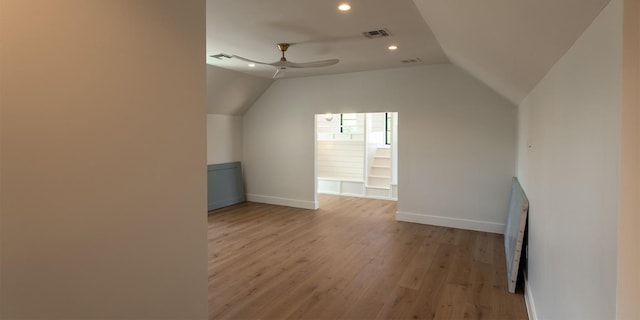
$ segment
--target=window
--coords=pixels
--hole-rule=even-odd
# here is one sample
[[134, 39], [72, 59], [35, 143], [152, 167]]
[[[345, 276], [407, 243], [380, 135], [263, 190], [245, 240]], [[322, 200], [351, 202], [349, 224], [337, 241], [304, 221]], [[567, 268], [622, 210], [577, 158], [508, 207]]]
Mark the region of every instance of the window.
[[387, 145], [391, 145], [392, 137], [392, 122], [391, 113], [385, 113], [385, 144]]
[[356, 127], [357, 125], [357, 115], [354, 113], [346, 113], [340, 115], [340, 132], [343, 133], [353, 133], [357, 131]]

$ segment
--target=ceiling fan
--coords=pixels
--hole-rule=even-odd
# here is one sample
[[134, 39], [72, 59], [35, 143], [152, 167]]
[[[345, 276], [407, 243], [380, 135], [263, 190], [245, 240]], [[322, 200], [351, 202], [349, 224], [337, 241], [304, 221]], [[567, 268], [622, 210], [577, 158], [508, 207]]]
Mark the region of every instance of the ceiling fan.
[[279, 61], [274, 62], [270, 63], [261, 62], [249, 59], [237, 55], [219, 54], [210, 56], [218, 59], [225, 58], [234, 58], [251, 63], [259, 64], [264, 65], [268, 65], [272, 66], [276, 68], [276, 72], [274, 73], [273, 78], [279, 78], [283, 77], [287, 68], [307, 68], [324, 67], [336, 64], [339, 62], [339, 59], [333, 59], [310, 62], [302, 63], [297, 63], [289, 61], [285, 58], [285, 53], [291, 44], [287, 43], [278, 43], [277, 46], [281, 52], [282, 56]]

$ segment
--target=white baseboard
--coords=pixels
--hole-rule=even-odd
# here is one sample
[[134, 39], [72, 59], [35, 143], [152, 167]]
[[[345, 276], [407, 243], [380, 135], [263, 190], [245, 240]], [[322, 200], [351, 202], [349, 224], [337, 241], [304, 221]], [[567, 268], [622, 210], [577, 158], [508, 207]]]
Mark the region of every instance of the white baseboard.
[[406, 222], [434, 225], [454, 228], [478, 231], [493, 233], [504, 234], [505, 224], [473, 220], [438, 216], [405, 212], [398, 211], [396, 214], [396, 220]]
[[529, 284], [527, 275], [525, 274], [524, 279], [525, 277], [525, 288], [524, 297], [528, 315], [529, 319], [530, 320], [536, 320], [538, 319], [532, 294], [529, 288]]
[[369, 199], [382, 200], [397, 201], [397, 198], [385, 197], [373, 196], [360, 194], [340, 193], [328, 191], [324, 191], [322, 192], [317, 192], [320, 194], [324, 194], [340, 196], [351, 197]]
[[262, 195], [246, 194], [247, 201], [277, 205], [299, 208], [315, 210], [319, 209], [319, 203], [316, 201], [308, 201], [267, 196]]

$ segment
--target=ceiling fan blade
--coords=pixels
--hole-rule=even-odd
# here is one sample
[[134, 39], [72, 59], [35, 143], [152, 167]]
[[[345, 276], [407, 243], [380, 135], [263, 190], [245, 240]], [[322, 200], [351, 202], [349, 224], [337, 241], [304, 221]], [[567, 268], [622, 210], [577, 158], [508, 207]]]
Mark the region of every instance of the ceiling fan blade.
[[233, 58], [234, 58], [247, 62], [252, 63], [264, 65], [271, 65], [271, 64], [263, 62], [261, 62], [245, 58], [240, 56], [234, 55], [230, 56]]
[[295, 68], [310, 68], [321, 67], [330, 66], [338, 63], [340, 59], [331, 59], [329, 60], [325, 60], [312, 62], [302, 63], [286, 62], [286, 66], [288, 67]]
[[272, 63], [267, 64], [273, 66], [277, 68], [285, 68], [290, 66], [290, 62], [286, 61], [279, 60], [281, 61], [277, 61]]
[[245, 58], [240, 56], [224, 54], [222, 53], [210, 56], [221, 60], [224, 58], [233, 58], [253, 64], [267, 65], [272, 66], [276, 68], [276, 72], [273, 76], [274, 79], [283, 77], [284, 73], [287, 68], [309, 68], [324, 67], [333, 65], [338, 63], [340, 61], [338, 59], [334, 59], [301, 63], [290, 62], [286, 59], [285, 54], [290, 45], [289, 43], [278, 43], [277, 47], [281, 52], [282, 56], [279, 61], [268, 63], [258, 61]]
[[286, 68], [284, 67], [279, 67], [275, 69], [277, 70], [276, 71], [274, 75], [273, 74], [273, 79], [276, 79], [283, 78], [285, 75]]

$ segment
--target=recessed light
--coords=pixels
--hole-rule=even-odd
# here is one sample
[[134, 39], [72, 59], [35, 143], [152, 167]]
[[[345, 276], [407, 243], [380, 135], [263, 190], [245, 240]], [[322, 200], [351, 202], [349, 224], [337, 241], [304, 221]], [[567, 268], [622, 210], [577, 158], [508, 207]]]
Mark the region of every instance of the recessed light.
[[341, 11], [348, 11], [352, 8], [351, 7], [350, 5], [346, 3], [343, 3], [339, 5], [338, 8]]
[[388, 48], [388, 49], [394, 51], [392, 50], [397, 50], [398, 48], [398, 46], [394, 45], [390, 45]]
[[253, 67], [257, 66], [253, 63], [248, 64], [249, 67]]

